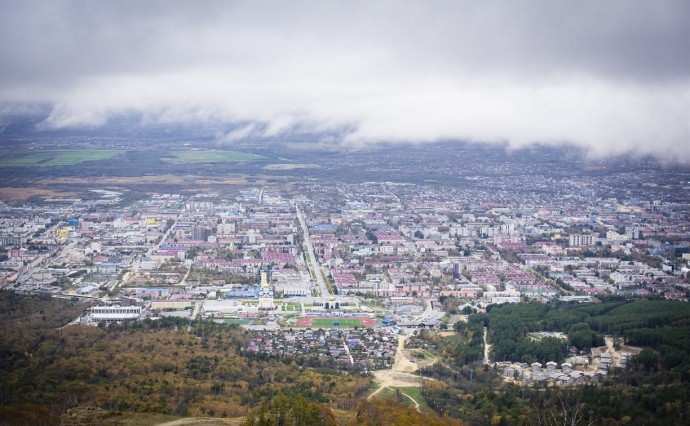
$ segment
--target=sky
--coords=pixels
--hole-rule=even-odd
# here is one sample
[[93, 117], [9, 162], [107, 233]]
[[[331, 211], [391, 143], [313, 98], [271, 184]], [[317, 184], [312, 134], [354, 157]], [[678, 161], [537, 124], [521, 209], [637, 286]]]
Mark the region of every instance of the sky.
[[51, 111], [44, 128], [96, 128], [115, 115], [138, 114], [143, 123], [233, 124], [232, 130], [217, 136], [224, 143], [303, 132], [339, 134], [338, 143], [362, 147], [378, 142], [426, 142], [456, 140], [505, 144], [511, 149], [537, 144], [581, 146], [593, 157], [632, 153], [690, 164], [690, 0], [621, 0], [351, 1], [210, 1], [0, 0], [0, 113], [29, 110], [32, 105], [48, 105]]

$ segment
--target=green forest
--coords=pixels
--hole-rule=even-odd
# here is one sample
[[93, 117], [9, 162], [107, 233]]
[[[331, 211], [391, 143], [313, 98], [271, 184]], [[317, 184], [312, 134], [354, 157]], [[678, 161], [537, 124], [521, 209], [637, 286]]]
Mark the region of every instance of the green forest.
[[[455, 325], [458, 334], [450, 338], [442, 338], [431, 333], [421, 333], [418, 338], [437, 347], [445, 361], [423, 369], [422, 373], [427, 377], [443, 380], [447, 388], [425, 388], [425, 396], [433, 409], [476, 425], [570, 424], [642, 425], [649, 424], [684, 425], [690, 417], [690, 304], [678, 301], [609, 299], [597, 304], [532, 303], [489, 306], [486, 313], [472, 315], [467, 322], [460, 322]], [[492, 361], [544, 362], [551, 360], [561, 363], [573, 347], [588, 354], [590, 348], [603, 345], [604, 335], [611, 336], [618, 342], [644, 348], [626, 369], [614, 369], [607, 380], [600, 384], [561, 388], [541, 384], [522, 385], [504, 381], [495, 367], [483, 363], [483, 331], [486, 326]], [[564, 333], [568, 339], [547, 337], [535, 341], [530, 334], [543, 331]]]
[[[487, 327], [492, 350], [492, 358], [496, 361], [520, 361], [529, 363], [536, 361], [544, 363], [548, 361], [562, 362], [567, 355], [570, 346], [586, 353], [593, 347], [604, 346], [604, 335], [609, 335], [619, 339], [627, 345], [651, 348], [658, 352], [660, 364], [656, 367], [671, 369], [690, 366], [690, 304], [681, 301], [649, 300], [630, 301], [621, 299], [612, 299], [598, 304], [576, 304], [555, 303], [549, 304], [531, 303], [488, 306], [487, 313], [473, 315], [466, 324], [458, 324], [458, 330]], [[542, 331], [567, 333], [567, 340], [553, 338], [533, 339], [529, 334]]]

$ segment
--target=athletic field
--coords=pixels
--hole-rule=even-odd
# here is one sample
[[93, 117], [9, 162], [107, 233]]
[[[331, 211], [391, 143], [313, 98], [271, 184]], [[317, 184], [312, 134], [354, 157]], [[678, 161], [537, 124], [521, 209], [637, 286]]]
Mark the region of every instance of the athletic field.
[[326, 318], [318, 317], [303, 317], [296, 320], [296, 325], [303, 327], [323, 327], [327, 328], [338, 327], [350, 328], [359, 327], [372, 328], [376, 326], [376, 319], [365, 317], [354, 317], [338, 318], [330, 317]]

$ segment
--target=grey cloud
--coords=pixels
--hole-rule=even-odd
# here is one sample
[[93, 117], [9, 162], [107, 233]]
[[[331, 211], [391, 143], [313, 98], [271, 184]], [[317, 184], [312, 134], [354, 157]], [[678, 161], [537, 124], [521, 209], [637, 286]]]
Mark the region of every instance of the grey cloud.
[[149, 121], [218, 122], [250, 123], [224, 138], [229, 140], [282, 134], [295, 127], [324, 131], [345, 128], [355, 129], [344, 136], [344, 143], [363, 144], [375, 141], [427, 141], [453, 139], [508, 143], [512, 148], [537, 143], [572, 143], [585, 147], [594, 155], [634, 152], [690, 160], [690, 3], [684, 0], [648, 1], [448, 1], [382, 2], [68, 1], [44, 2], [2, 0], [0, 8], [0, 56], [0, 102], [9, 105], [46, 102], [54, 107], [46, 126], [98, 126], [114, 113], [141, 112]]

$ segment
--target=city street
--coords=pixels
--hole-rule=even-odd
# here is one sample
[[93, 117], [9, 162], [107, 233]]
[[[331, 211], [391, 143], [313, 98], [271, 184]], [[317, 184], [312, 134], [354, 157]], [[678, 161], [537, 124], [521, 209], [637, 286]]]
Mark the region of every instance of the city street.
[[311, 272], [314, 279], [315, 279], [319, 294], [323, 297], [327, 297], [331, 295], [325, 282], [319, 263], [317, 262], [307, 225], [303, 215], [301, 212], [297, 203], [295, 204], [296, 213], [303, 233], [304, 249], [307, 254], [308, 261], [307, 263], [307, 267]]

